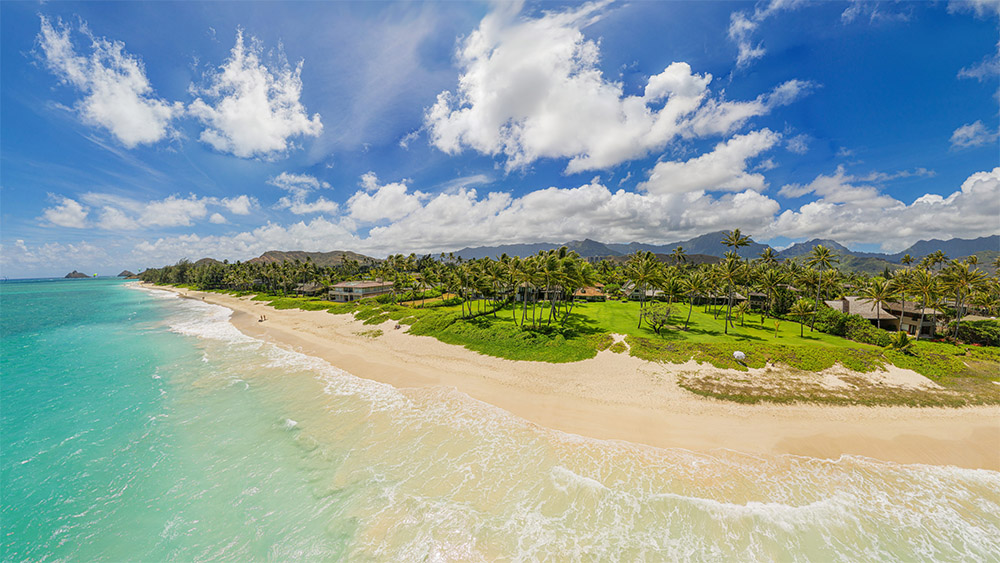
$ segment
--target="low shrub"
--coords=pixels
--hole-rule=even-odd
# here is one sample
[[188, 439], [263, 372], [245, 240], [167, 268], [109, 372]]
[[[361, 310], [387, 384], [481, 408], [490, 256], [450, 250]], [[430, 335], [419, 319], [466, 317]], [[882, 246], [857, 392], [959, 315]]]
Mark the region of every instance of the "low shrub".
[[[990, 346], [1000, 346], [1000, 321], [994, 320], [980, 320], [963, 322], [959, 325], [958, 337], [959, 340], [968, 344], [976, 344]], [[949, 324], [949, 334], [953, 334], [955, 322]]]
[[463, 301], [461, 297], [451, 297], [446, 299], [431, 302], [424, 305], [425, 308], [442, 307], [446, 307], [458, 305]]
[[889, 346], [891, 340], [891, 334], [887, 331], [880, 329], [873, 325], [867, 320], [857, 315], [848, 315], [846, 332], [844, 336], [853, 341], [870, 344], [881, 347]]
[[817, 313], [815, 327], [819, 331], [829, 334], [843, 337], [847, 335], [851, 315], [846, 314], [825, 306], [821, 306]]

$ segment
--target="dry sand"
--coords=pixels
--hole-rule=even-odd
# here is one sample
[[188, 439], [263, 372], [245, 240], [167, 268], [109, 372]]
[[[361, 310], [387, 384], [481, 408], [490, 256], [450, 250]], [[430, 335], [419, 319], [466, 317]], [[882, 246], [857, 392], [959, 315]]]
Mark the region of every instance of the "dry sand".
[[[391, 321], [377, 327], [363, 324], [349, 315], [334, 315], [324, 311], [278, 310], [243, 297], [159, 287], [232, 309], [232, 323], [247, 335], [323, 359], [353, 375], [405, 388], [448, 386], [542, 426], [594, 438], [625, 441], [653, 446], [705, 451], [721, 448], [750, 453], [790, 454], [835, 459], [846, 453], [901, 463], [919, 463], [1000, 470], [1000, 407], [933, 408], [828, 406], [822, 405], [744, 405], [703, 398], [676, 386], [677, 374], [716, 369], [691, 362], [682, 365], [660, 364], [606, 351], [589, 360], [566, 364], [514, 361], [490, 357], [428, 337], [411, 335]], [[896, 368], [870, 376], [884, 384], [902, 387], [934, 386], [932, 382], [912, 371]], [[843, 384], [836, 376], [846, 372], [841, 368], [820, 375], [831, 387]], [[378, 337], [362, 335], [381, 328]]]

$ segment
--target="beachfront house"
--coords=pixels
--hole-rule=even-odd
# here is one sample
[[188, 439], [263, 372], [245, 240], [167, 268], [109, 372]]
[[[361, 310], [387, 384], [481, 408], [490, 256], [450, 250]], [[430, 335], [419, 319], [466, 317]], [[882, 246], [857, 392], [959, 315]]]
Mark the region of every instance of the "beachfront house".
[[308, 296], [314, 296], [322, 294], [326, 290], [325, 286], [317, 282], [309, 282], [307, 283], [299, 284], [294, 289], [295, 292], [301, 295]]
[[[936, 319], [940, 312], [931, 308], [922, 309], [916, 302], [905, 302], [905, 311], [901, 302], [888, 302], [878, 309], [872, 301], [858, 296], [846, 296], [842, 299], [825, 301], [826, 304], [835, 310], [847, 314], [856, 314], [885, 330], [894, 331], [903, 331], [912, 336], [931, 337], [935, 334]], [[919, 324], [923, 314], [923, 325]]]
[[893, 331], [898, 330], [899, 324], [899, 318], [882, 308], [877, 308], [873, 302], [858, 296], [846, 296], [841, 299], [824, 301], [824, 303], [835, 310], [845, 314], [858, 315], [885, 330]]
[[[708, 293], [703, 295], [696, 295], [694, 299], [694, 304], [699, 305], [707, 304], [718, 305], [724, 305], [729, 303], [729, 293]], [[743, 301], [748, 300], [745, 296], [735, 290], [732, 295], [733, 299], [733, 304], [736, 305]]]
[[[933, 337], [935, 333], [937, 318], [941, 314], [938, 310], [931, 308], [922, 309], [917, 302], [905, 302], [905, 310], [903, 310], [903, 303], [897, 302], [890, 302], [885, 305], [885, 309], [899, 318], [899, 329], [912, 336], [925, 337]], [[920, 325], [922, 313], [923, 313], [923, 324]]]
[[[629, 300], [635, 301], [639, 301], [643, 300], [643, 293], [642, 288], [637, 288], [633, 282], [626, 282], [621, 289], [621, 294]], [[656, 289], [651, 286], [645, 286], [645, 301], [658, 300], [666, 300], [666, 295], [664, 291]]]
[[393, 282], [363, 280], [361, 281], [350, 281], [340, 282], [331, 286], [331, 300], [337, 302], [350, 302], [365, 298], [374, 297], [392, 292], [393, 286]]
[[596, 283], [595, 285], [581, 288], [576, 290], [573, 295], [575, 300], [588, 301], [606, 301], [606, 294], [604, 291], [604, 284]]

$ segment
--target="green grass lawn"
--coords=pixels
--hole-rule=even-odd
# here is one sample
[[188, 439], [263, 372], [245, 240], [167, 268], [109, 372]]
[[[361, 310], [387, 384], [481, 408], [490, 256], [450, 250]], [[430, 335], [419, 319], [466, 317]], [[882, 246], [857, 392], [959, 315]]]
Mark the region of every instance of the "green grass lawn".
[[775, 319], [765, 318], [762, 326], [760, 314], [747, 314], [742, 324], [738, 320], [726, 335], [724, 322], [725, 308], [721, 305], [718, 320], [714, 315], [714, 308], [696, 305], [692, 310], [690, 323], [687, 331], [683, 330], [689, 307], [686, 303], [679, 304], [675, 303], [671, 306], [671, 323], [657, 335], [645, 324], [638, 329], [639, 302], [606, 301], [578, 304], [573, 311], [582, 317], [582, 322], [601, 327], [604, 331], [634, 336], [700, 343], [712, 343], [716, 342], [735, 343], [743, 342], [780, 344], [799, 346], [834, 346], [852, 348], [873, 347], [816, 331], [811, 333], [807, 325], [804, 330], [804, 337], [800, 337], [800, 324], [794, 321], [780, 320], [777, 335], [775, 335]]

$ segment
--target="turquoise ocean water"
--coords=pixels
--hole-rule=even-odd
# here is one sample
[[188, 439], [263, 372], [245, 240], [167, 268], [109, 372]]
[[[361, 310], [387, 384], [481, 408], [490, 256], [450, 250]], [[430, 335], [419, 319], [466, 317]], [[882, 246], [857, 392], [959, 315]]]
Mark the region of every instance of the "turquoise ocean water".
[[45, 280], [0, 283], [0, 514], [2, 561], [189, 561], [328, 560], [385, 561], [605, 560], [1000, 561], [1000, 473], [944, 467], [888, 464], [849, 456], [834, 461], [788, 456], [759, 457], [730, 452], [704, 454], [595, 441], [541, 429], [451, 390], [400, 390], [351, 376], [324, 362], [245, 337], [228, 324], [229, 310], [112, 280]]

